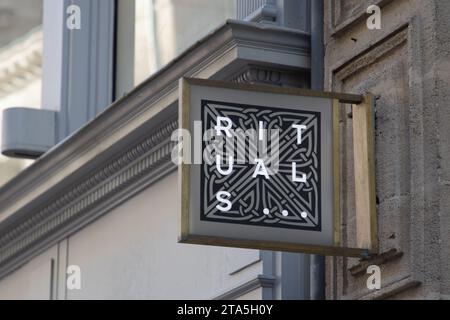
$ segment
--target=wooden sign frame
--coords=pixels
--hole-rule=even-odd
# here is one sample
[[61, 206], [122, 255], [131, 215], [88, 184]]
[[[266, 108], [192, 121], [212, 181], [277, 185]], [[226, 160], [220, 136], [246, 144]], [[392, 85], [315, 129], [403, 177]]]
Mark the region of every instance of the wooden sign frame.
[[[294, 243], [228, 238], [192, 234], [189, 227], [190, 207], [190, 185], [191, 173], [189, 164], [182, 163], [179, 167], [179, 172], [181, 183], [181, 231], [178, 243], [183, 243], [268, 250], [283, 251], [336, 256], [360, 257], [378, 253], [377, 226], [375, 191], [374, 125], [373, 120], [374, 99], [371, 94], [359, 95], [316, 91], [293, 88], [286, 88], [264, 85], [240, 84], [218, 81], [189, 78], [181, 78], [179, 86], [179, 128], [190, 130], [190, 114], [191, 86], [194, 85], [215, 88], [219, 88], [300, 96], [307, 97], [320, 97], [333, 99], [332, 115], [333, 129], [333, 185], [334, 195], [333, 206], [334, 210], [333, 219], [334, 245], [330, 246], [302, 245]], [[340, 126], [339, 122], [341, 103], [352, 104], [353, 122], [355, 184], [357, 243], [357, 248], [341, 247], [341, 221], [340, 189], [341, 185], [340, 172]]]

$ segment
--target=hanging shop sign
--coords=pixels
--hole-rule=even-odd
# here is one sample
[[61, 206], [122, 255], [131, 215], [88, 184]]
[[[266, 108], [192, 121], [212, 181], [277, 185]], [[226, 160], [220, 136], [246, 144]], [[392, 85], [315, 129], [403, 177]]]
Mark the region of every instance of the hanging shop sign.
[[[180, 128], [175, 136], [179, 143], [171, 159], [179, 164], [181, 191], [181, 233], [179, 242], [186, 243], [335, 255], [358, 256], [376, 251], [376, 230], [373, 161], [372, 99], [370, 95], [364, 96], [318, 92], [300, 89], [241, 84], [184, 78], [180, 80], [179, 119]], [[340, 209], [340, 157], [339, 110], [341, 102], [353, 104], [355, 171], [355, 187], [357, 231], [358, 237], [356, 246], [341, 246]]]

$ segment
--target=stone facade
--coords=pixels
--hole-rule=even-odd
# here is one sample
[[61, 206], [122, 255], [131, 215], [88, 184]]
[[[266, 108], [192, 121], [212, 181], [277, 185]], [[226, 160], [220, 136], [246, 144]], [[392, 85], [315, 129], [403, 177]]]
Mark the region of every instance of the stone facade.
[[[375, 138], [378, 232], [380, 255], [366, 261], [346, 258], [327, 258], [326, 269], [327, 299], [371, 299], [382, 298], [405, 299], [450, 299], [450, 217], [449, 213], [450, 203], [450, 136], [448, 99], [450, 91], [450, 35], [449, 30], [450, 2], [445, 0], [423, 1], [416, 0], [374, 1], [332, 0], [325, 2], [325, 90], [357, 93], [372, 92], [377, 98], [376, 105]], [[350, 106], [343, 106], [341, 116], [342, 141], [343, 148], [341, 173], [343, 190], [341, 208], [343, 215], [341, 226], [344, 235], [343, 244], [353, 244], [355, 240], [355, 204], [353, 189], [352, 120]], [[382, 30], [369, 30], [366, 25], [368, 5], [376, 3], [381, 7], [382, 19]], [[366, 284], [367, 279], [366, 268], [370, 265], [380, 265], [382, 288], [378, 291], [368, 290]]]

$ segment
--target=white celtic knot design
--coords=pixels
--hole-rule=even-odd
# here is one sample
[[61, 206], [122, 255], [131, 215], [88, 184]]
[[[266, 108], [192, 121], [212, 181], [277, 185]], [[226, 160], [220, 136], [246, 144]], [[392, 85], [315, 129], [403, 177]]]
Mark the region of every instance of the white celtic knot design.
[[[275, 129], [279, 130], [279, 166], [277, 171], [270, 175], [268, 180], [265, 176], [252, 177], [255, 170], [255, 164], [246, 154], [246, 163], [237, 163], [239, 148], [235, 148], [233, 170], [229, 175], [222, 175], [217, 171], [215, 163], [203, 162], [201, 172], [201, 187], [203, 192], [198, 192], [201, 199], [201, 220], [206, 221], [287, 228], [316, 231], [321, 231], [321, 208], [320, 189], [321, 173], [320, 142], [321, 122], [320, 113], [300, 110], [228, 103], [224, 103], [216, 101], [202, 100], [202, 120], [203, 132], [215, 128], [217, 121], [217, 117], [226, 117], [232, 120], [233, 129], [250, 130], [258, 130], [260, 122], [264, 122], [266, 128], [270, 130]], [[218, 201], [215, 195], [221, 191], [228, 191], [231, 195], [232, 208], [225, 213], [217, 209]], [[292, 168], [294, 162], [298, 171], [306, 175], [306, 183], [294, 182], [292, 178]], [[292, 125], [302, 125], [306, 126], [301, 143], [297, 139], [297, 132]], [[252, 146], [250, 140], [246, 140], [246, 151], [259, 146]], [[208, 145], [203, 141], [203, 150]], [[271, 151], [269, 147], [269, 157]]]

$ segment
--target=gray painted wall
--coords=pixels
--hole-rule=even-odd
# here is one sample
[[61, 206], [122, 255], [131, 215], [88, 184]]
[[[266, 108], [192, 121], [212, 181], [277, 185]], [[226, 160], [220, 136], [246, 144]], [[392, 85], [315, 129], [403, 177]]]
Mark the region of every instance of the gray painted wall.
[[53, 295], [54, 290], [53, 273], [57, 256], [57, 246], [54, 246], [46, 251], [12, 274], [0, 282], [0, 300], [19, 299], [46, 300], [50, 299]]

